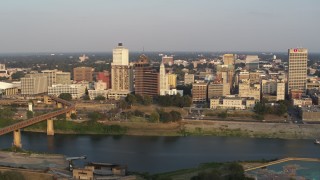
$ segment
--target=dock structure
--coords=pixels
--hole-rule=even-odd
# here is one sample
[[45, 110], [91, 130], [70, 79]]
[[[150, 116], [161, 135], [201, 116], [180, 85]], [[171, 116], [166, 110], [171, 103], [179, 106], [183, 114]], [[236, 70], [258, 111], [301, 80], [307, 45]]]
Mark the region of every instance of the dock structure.
[[258, 166], [245, 169], [245, 173], [246, 172], [262, 168], [265, 168], [269, 166], [282, 163], [290, 161], [301, 161], [316, 162], [320, 162], [320, 158], [305, 158], [291, 157], [287, 157], [289, 158], [285, 158], [270, 162]]

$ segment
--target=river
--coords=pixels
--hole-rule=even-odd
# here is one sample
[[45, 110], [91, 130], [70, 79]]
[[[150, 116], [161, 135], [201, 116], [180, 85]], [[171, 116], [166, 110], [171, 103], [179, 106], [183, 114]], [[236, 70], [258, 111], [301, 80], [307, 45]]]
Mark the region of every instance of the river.
[[[185, 168], [196, 167], [201, 163], [210, 162], [219, 162], [270, 159], [289, 157], [307, 157], [320, 158], [320, 145], [313, 145], [313, 140], [294, 140], [229, 137], [217, 137], [207, 136], [197, 137], [193, 136], [187, 137], [152, 137], [130, 136], [113, 136], [91, 135], [65, 135], [57, 134], [53, 136], [48, 136], [43, 133], [22, 132], [22, 144], [24, 149], [33, 151], [63, 154], [67, 156], [74, 156], [87, 155], [87, 160], [80, 160], [76, 164], [82, 164], [93, 161], [98, 162], [117, 163], [127, 165], [130, 171], [136, 171], [154, 173], [169, 171]], [[7, 148], [11, 146], [13, 138], [12, 134], [0, 136], [0, 148]]]

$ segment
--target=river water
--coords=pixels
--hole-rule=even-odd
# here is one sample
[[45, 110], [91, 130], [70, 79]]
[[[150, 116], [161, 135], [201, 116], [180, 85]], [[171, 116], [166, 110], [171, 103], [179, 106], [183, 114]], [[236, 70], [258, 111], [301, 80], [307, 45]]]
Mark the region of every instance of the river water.
[[[63, 154], [67, 156], [76, 156], [87, 155], [87, 160], [79, 160], [78, 165], [93, 161], [97, 162], [116, 163], [127, 165], [130, 171], [136, 171], [154, 173], [169, 171], [185, 168], [196, 167], [201, 163], [210, 162], [219, 162], [270, 159], [289, 157], [305, 157], [320, 158], [320, 145], [313, 145], [313, 140], [292, 140], [231, 137], [217, 137], [207, 136], [197, 137], [193, 136], [187, 137], [152, 137], [130, 136], [114, 136], [92, 135], [63, 135], [57, 134], [53, 136], [48, 136], [43, 133], [22, 132], [22, 145], [24, 149], [33, 151]], [[10, 148], [13, 140], [12, 134], [0, 136], [0, 148]]]

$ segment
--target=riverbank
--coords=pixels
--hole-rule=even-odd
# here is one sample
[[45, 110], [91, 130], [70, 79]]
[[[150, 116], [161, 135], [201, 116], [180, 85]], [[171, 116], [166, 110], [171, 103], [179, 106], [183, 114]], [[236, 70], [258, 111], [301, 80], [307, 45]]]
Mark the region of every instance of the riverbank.
[[[118, 135], [148, 136], [221, 136], [242, 137], [265, 138], [295, 139], [315, 139], [320, 137], [319, 128], [320, 130], [320, 124], [301, 124], [279, 123], [246, 122], [225, 121], [195, 120], [189, 121], [183, 120], [185, 121], [170, 123], [160, 123], [138, 122], [114, 121], [100, 121], [103, 125], [101, 126], [95, 124], [96, 128], [92, 128], [90, 124], [84, 125], [80, 123], [68, 122], [60, 122], [55, 124], [55, 133], [62, 134], [95, 134]], [[46, 132], [45, 124], [43, 124], [42, 128], [27, 128], [26, 131], [39, 132]], [[105, 127], [107, 128], [97, 131], [94, 129], [101, 129], [101, 127]], [[68, 128], [62, 126], [67, 124]], [[78, 128], [81, 127], [81, 130]]]
[[320, 124], [300, 124], [278, 123], [245, 122], [216, 121], [198, 120], [194, 121], [182, 121], [178, 123], [153, 123], [131, 122], [105, 122], [105, 124], [112, 125], [118, 125], [124, 127], [126, 127], [127, 131], [126, 135], [153, 136], [222, 136], [243, 137], [266, 138], [296, 139], [312, 139], [319, 138], [320, 134], [318, 130], [320, 129]]

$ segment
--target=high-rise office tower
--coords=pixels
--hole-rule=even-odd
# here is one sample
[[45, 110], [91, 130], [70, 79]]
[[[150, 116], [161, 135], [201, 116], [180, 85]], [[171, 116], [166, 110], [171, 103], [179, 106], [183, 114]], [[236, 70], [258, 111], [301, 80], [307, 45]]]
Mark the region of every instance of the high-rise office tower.
[[305, 92], [306, 79], [307, 75], [307, 68], [308, 50], [304, 48], [293, 48], [288, 50], [289, 61], [288, 80], [288, 92], [292, 99], [293, 98], [300, 98], [301, 94]]
[[113, 61], [111, 65], [111, 84], [112, 90], [108, 96], [112, 99], [119, 99], [120, 97], [124, 97], [133, 90], [133, 73], [132, 68], [129, 64], [129, 50], [124, 47], [123, 47], [122, 43], [119, 43], [117, 47], [113, 50]]
[[168, 76], [168, 84], [171, 89], [172, 89], [176, 88], [177, 84], [177, 74], [170, 74], [166, 75]]
[[136, 62], [134, 66], [135, 74], [135, 94], [154, 96], [159, 95], [159, 75], [158, 71], [151, 66], [148, 59], [145, 55], [141, 55], [139, 58], [138, 62]]
[[45, 93], [48, 91], [48, 87], [47, 83], [48, 83], [47, 77], [45, 74], [41, 73], [38, 73], [34, 74], [27, 74], [25, 77], [21, 78], [21, 95], [33, 95]]
[[169, 90], [168, 81], [168, 75], [167, 77], [165, 67], [163, 63], [163, 61], [160, 66], [159, 75], [159, 81], [160, 95], [165, 95], [165, 91]]
[[223, 61], [224, 65], [234, 65], [235, 61], [234, 63], [235, 59], [235, 58], [233, 54], [224, 54], [223, 57]]

